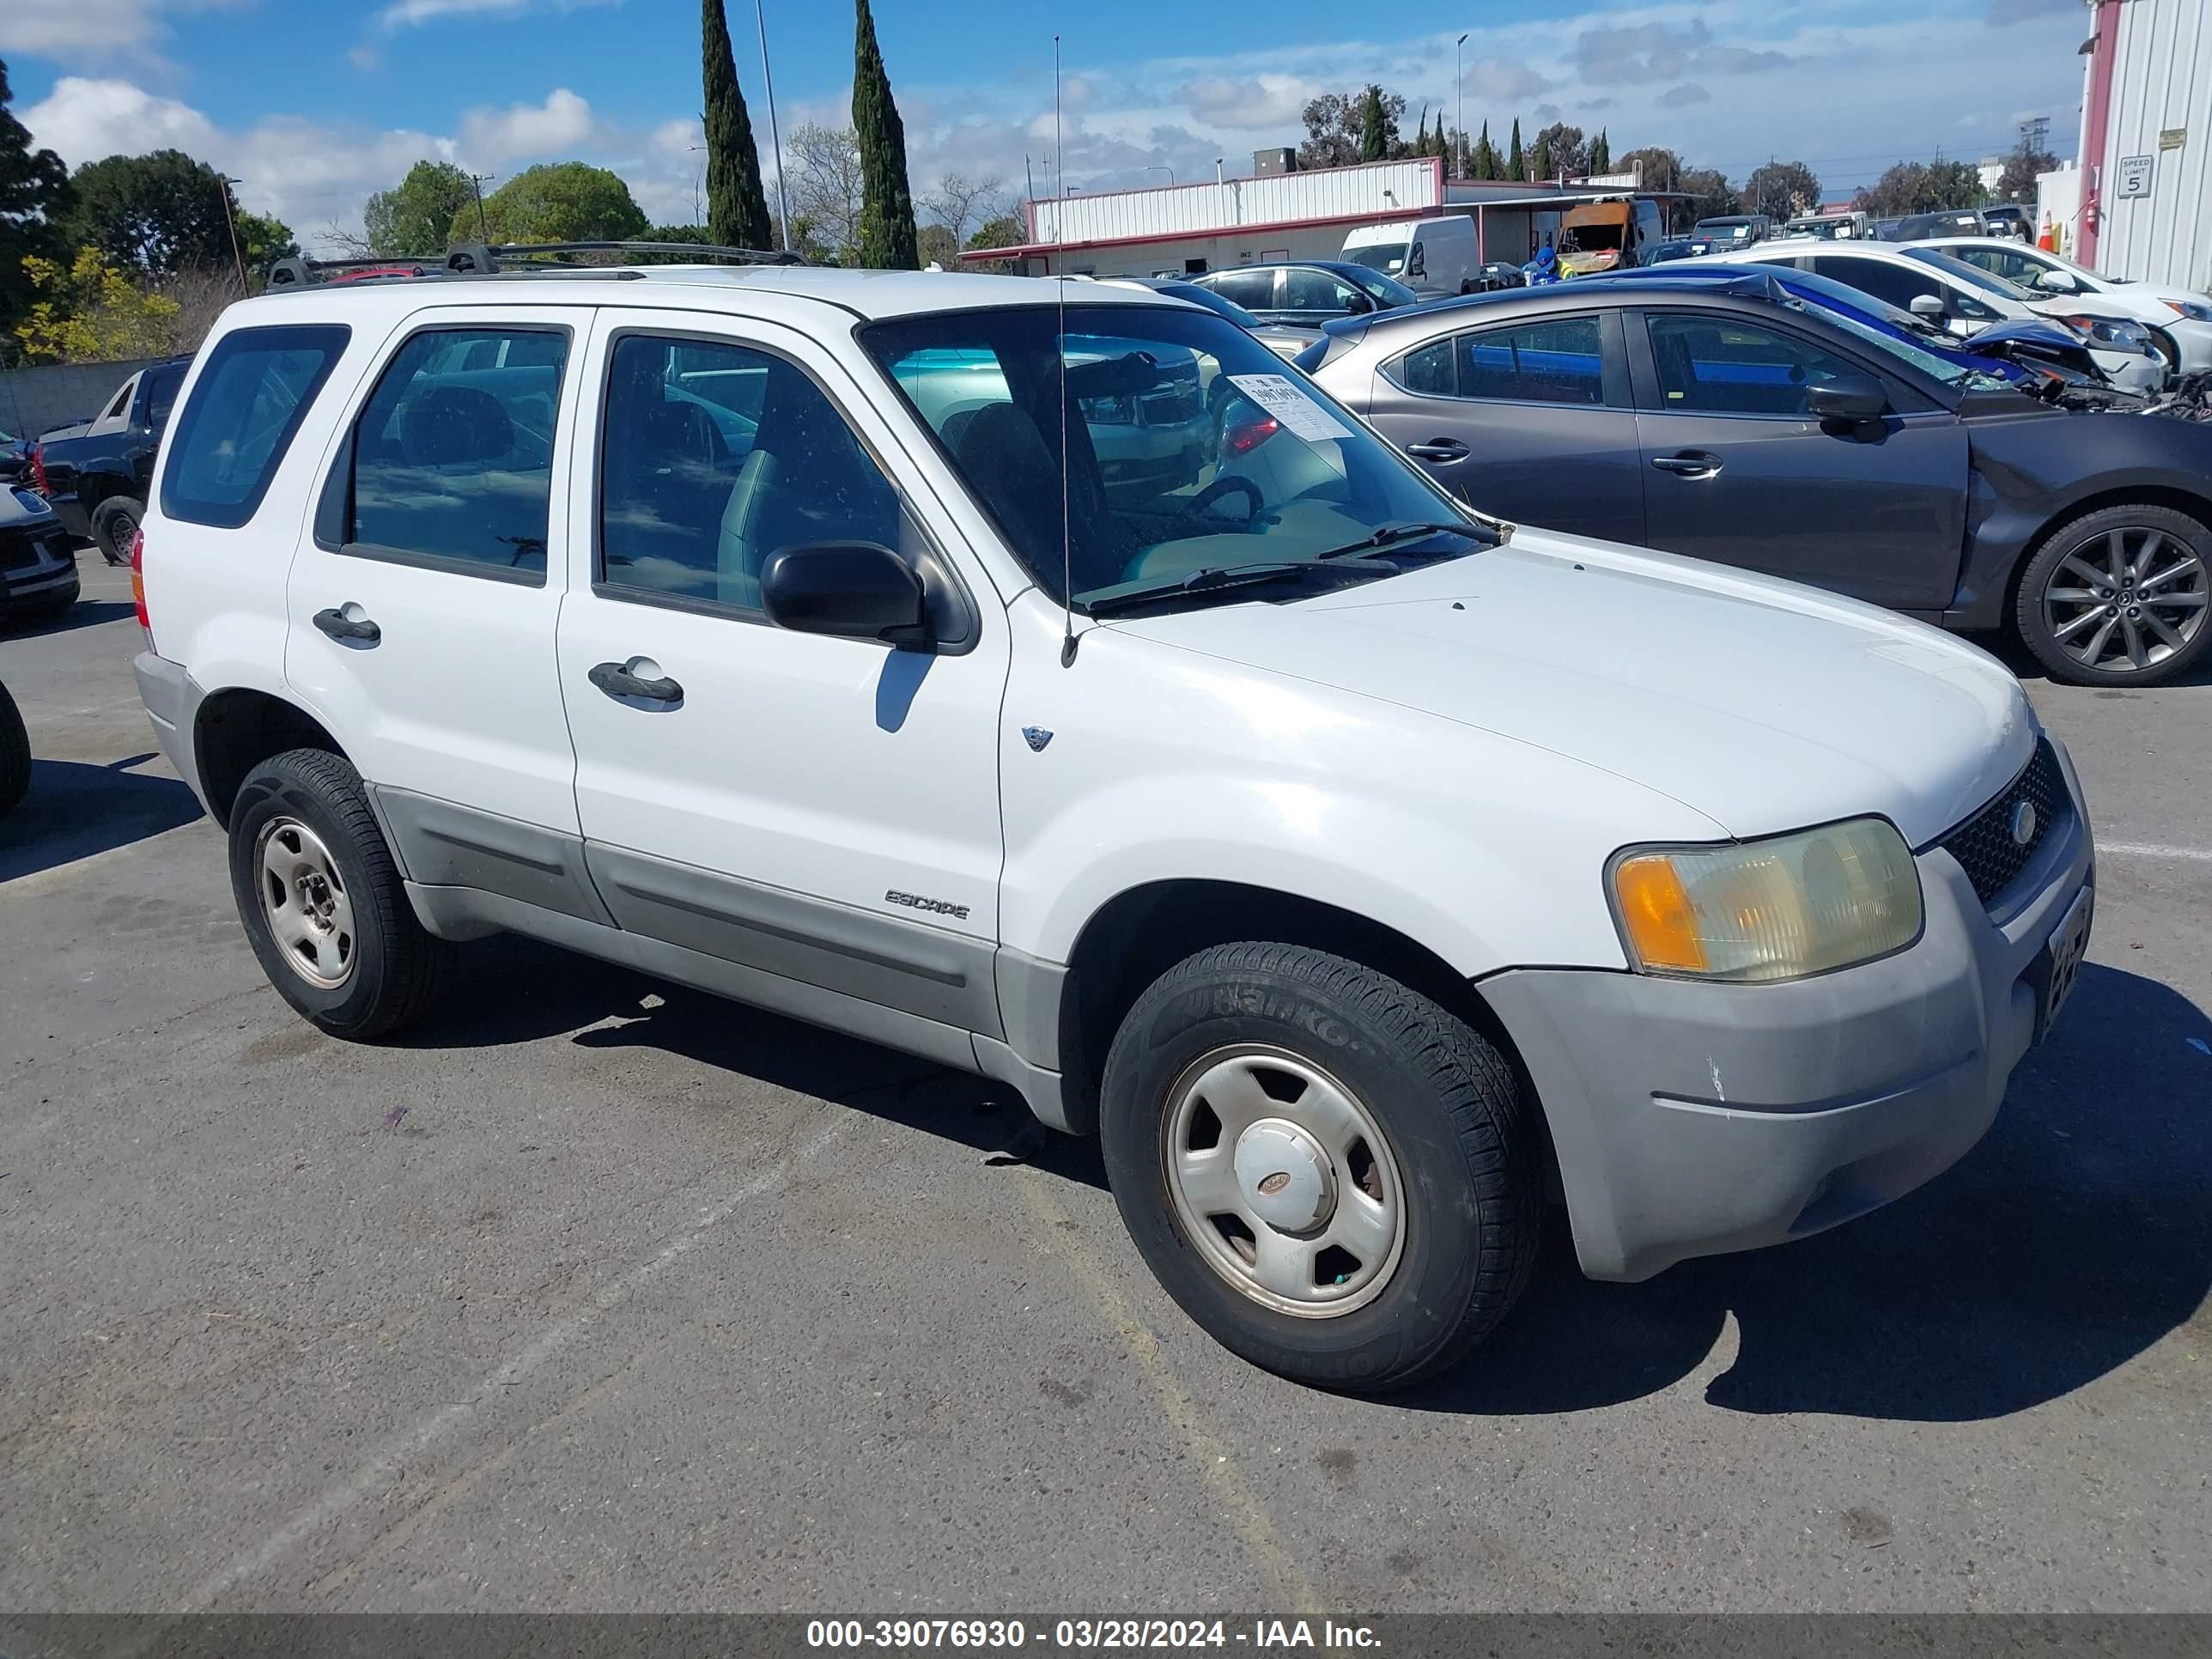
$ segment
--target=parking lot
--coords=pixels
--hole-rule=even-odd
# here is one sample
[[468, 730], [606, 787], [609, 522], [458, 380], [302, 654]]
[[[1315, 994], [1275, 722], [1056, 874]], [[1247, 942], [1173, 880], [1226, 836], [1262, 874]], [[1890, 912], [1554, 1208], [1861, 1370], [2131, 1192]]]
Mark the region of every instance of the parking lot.
[[1994, 1131], [1958, 1169], [1886, 1212], [1781, 1251], [1693, 1262], [1638, 1286], [1583, 1282], [1558, 1229], [1533, 1289], [1502, 1334], [1443, 1383], [1382, 1403], [1303, 1391], [1221, 1352], [1171, 1306], [1127, 1245], [1091, 1145], [1046, 1138], [1004, 1088], [532, 945], [481, 942], [438, 1017], [392, 1047], [327, 1040], [270, 991], [235, 921], [221, 840], [156, 753], [132, 688], [127, 580], [83, 553], [86, 594], [69, 624], [0, 637], [0, 674], [23, 708], [40, 767], [0, 842], [0, 1607], [72, 1609], [718, 1609], [937, 1614], [1464, 1610], [2185, 1610], [2212, 1607], [2212, 682], [2138, 693], [2028, 684], [2043, 717], [2073, 748], [2101, 842], [2093, 959], [2056, 1035], [2024, 1063]]

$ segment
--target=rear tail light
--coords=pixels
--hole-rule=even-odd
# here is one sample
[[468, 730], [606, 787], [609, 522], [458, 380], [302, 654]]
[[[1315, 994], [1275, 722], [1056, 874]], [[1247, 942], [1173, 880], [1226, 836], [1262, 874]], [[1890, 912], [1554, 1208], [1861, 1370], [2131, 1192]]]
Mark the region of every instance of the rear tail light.
[[1227, 454], [1237, 456], [1248, 454], [1279, 429], [1277, 421], [1270, 416], [1231, 428], [1224, 436], [1224, 447]]
[[46, 473], [44, 468], [41, 447], [33, 445], [29, 449], [29, 460], [33, 486], [41, 496], [50, 496], [51, 491]]
[[130, 555], [130, 568], [131, 574], [131, 590], [137, 622], [144, 634], [149, 652], [154, 651], [154, 641], [145, 594], [143, 574], [144, 534], [141, 528], [134, 532]]

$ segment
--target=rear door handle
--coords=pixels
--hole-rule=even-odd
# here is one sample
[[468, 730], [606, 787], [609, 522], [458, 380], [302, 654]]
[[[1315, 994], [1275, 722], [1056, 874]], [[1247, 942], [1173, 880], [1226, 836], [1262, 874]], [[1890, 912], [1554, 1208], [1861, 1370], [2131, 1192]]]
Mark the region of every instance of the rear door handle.
[[358, 604], [349, 603], [341, 608], [327, 608], [315, 613], [312, 620], [314, 626], [335, 641], [356, 641], [372, 646], [380, 641], [380, 627], [365, 615]]
[[1703, 452], [1686, 452], [1680, 454], [1654, 457], [1650, 464], [1656, 469], [1688, 478], [1703, 479], [1717, 476], [1723, 469], [1723, 463], [1718, 457]]
[[587, 671], [590, 682], [609, 696], [617, 699], [635, 699], [672, 705], [682, 702], [684, 688], [675, 679], [661, 675], [657, 665], [646, 658], [633, 658], [627, 663], [601, 662]]
[[1467, 445], [1455, 439], [1447, 438], [1406, 445], [1407, 453], [1419, 459], [1437, 463], [1448, 463], [1464, 459], [1470, 452]]

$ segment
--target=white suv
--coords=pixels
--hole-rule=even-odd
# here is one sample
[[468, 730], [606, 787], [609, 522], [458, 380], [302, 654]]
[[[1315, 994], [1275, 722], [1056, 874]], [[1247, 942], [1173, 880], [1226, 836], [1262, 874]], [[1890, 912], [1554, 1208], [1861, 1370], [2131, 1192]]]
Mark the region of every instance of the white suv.
[[[424, 1012], [459, 940], [510, 929], [1004, 1080], [1055, 1129], [1096, 1132], [1135, 1244], [1176, 1299], [1222, 1342], [1263, 1366], [1329, 1387], [1387, 1388], [1444, 1365], [1497, 1323], [1528, 1279], [1547, 1196], [1563, 1199], [1584, 1272], [1633, 1280], [1686, 1257], [1790, 1240], [1867, 1212], [1940, 1172], [1976, 1140], [2071, 983], [2088, 936], [2092, 842], [2071, 766], [2002, 666], [1930, 628], [1819, 592], [1685, 559], [1492, 523], [1458, 506], [1340, 406], [1225, 319], [1125, 289], [969, 276], [667, 267], [301, 288], [233, 307], [195, 362], [143, 527], [140, 687], [165, 749], [226, 831], [241, 920], [278, 993], [326, 1032], [365, 1040]], [[1228, 377], [1194, 473], [1145, 492], [1146, 461], [1097, 435], [1186, 422]]]

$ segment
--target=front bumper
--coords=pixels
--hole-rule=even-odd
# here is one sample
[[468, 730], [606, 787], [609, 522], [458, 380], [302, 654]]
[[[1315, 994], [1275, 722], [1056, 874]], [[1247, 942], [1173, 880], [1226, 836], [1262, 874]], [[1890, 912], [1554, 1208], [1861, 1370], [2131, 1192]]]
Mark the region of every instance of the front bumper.
[[2119, 389], [2141, 396], [2155, 396], [2165, 387], [2169, 371], [2164, 360], [2154, 354], [2139, 351], [2118, 352], [2094, 348], [2091, 355], [2100, 368]]
[[56, 544], [51, 540], [40, 544], [40, 556], [34, 563], [0, 570], [0, 607], [31, 606], [51, 602], [65, 591], [77, 592], [81, 583], [73, 553], [52, 550]]
[[1994, 1118], [2013, 1069], [2037, 1036], [2045, 945], [2094, 873], [2093, 842], [2070, 760], [2053, 738], [2074, 810], [1990, 909], [1985, 909], [1955, 859], [1936, 848], [1918, 856], [1927, 919], [1920, 941], [1889, 959], [1807, 980], [1772, 985], [1728, 985], [1586, 969], [1513, 969], [1482, 981], [1480, 989], [1520, 1049], [1552, 1133], [1580, 1264], [1593, 1279], [1641, 1280], [1685, 1258], [1769, 1245], [1825, 1230], [1893, 1200], [1942, 1171], [1975, 1144]]

